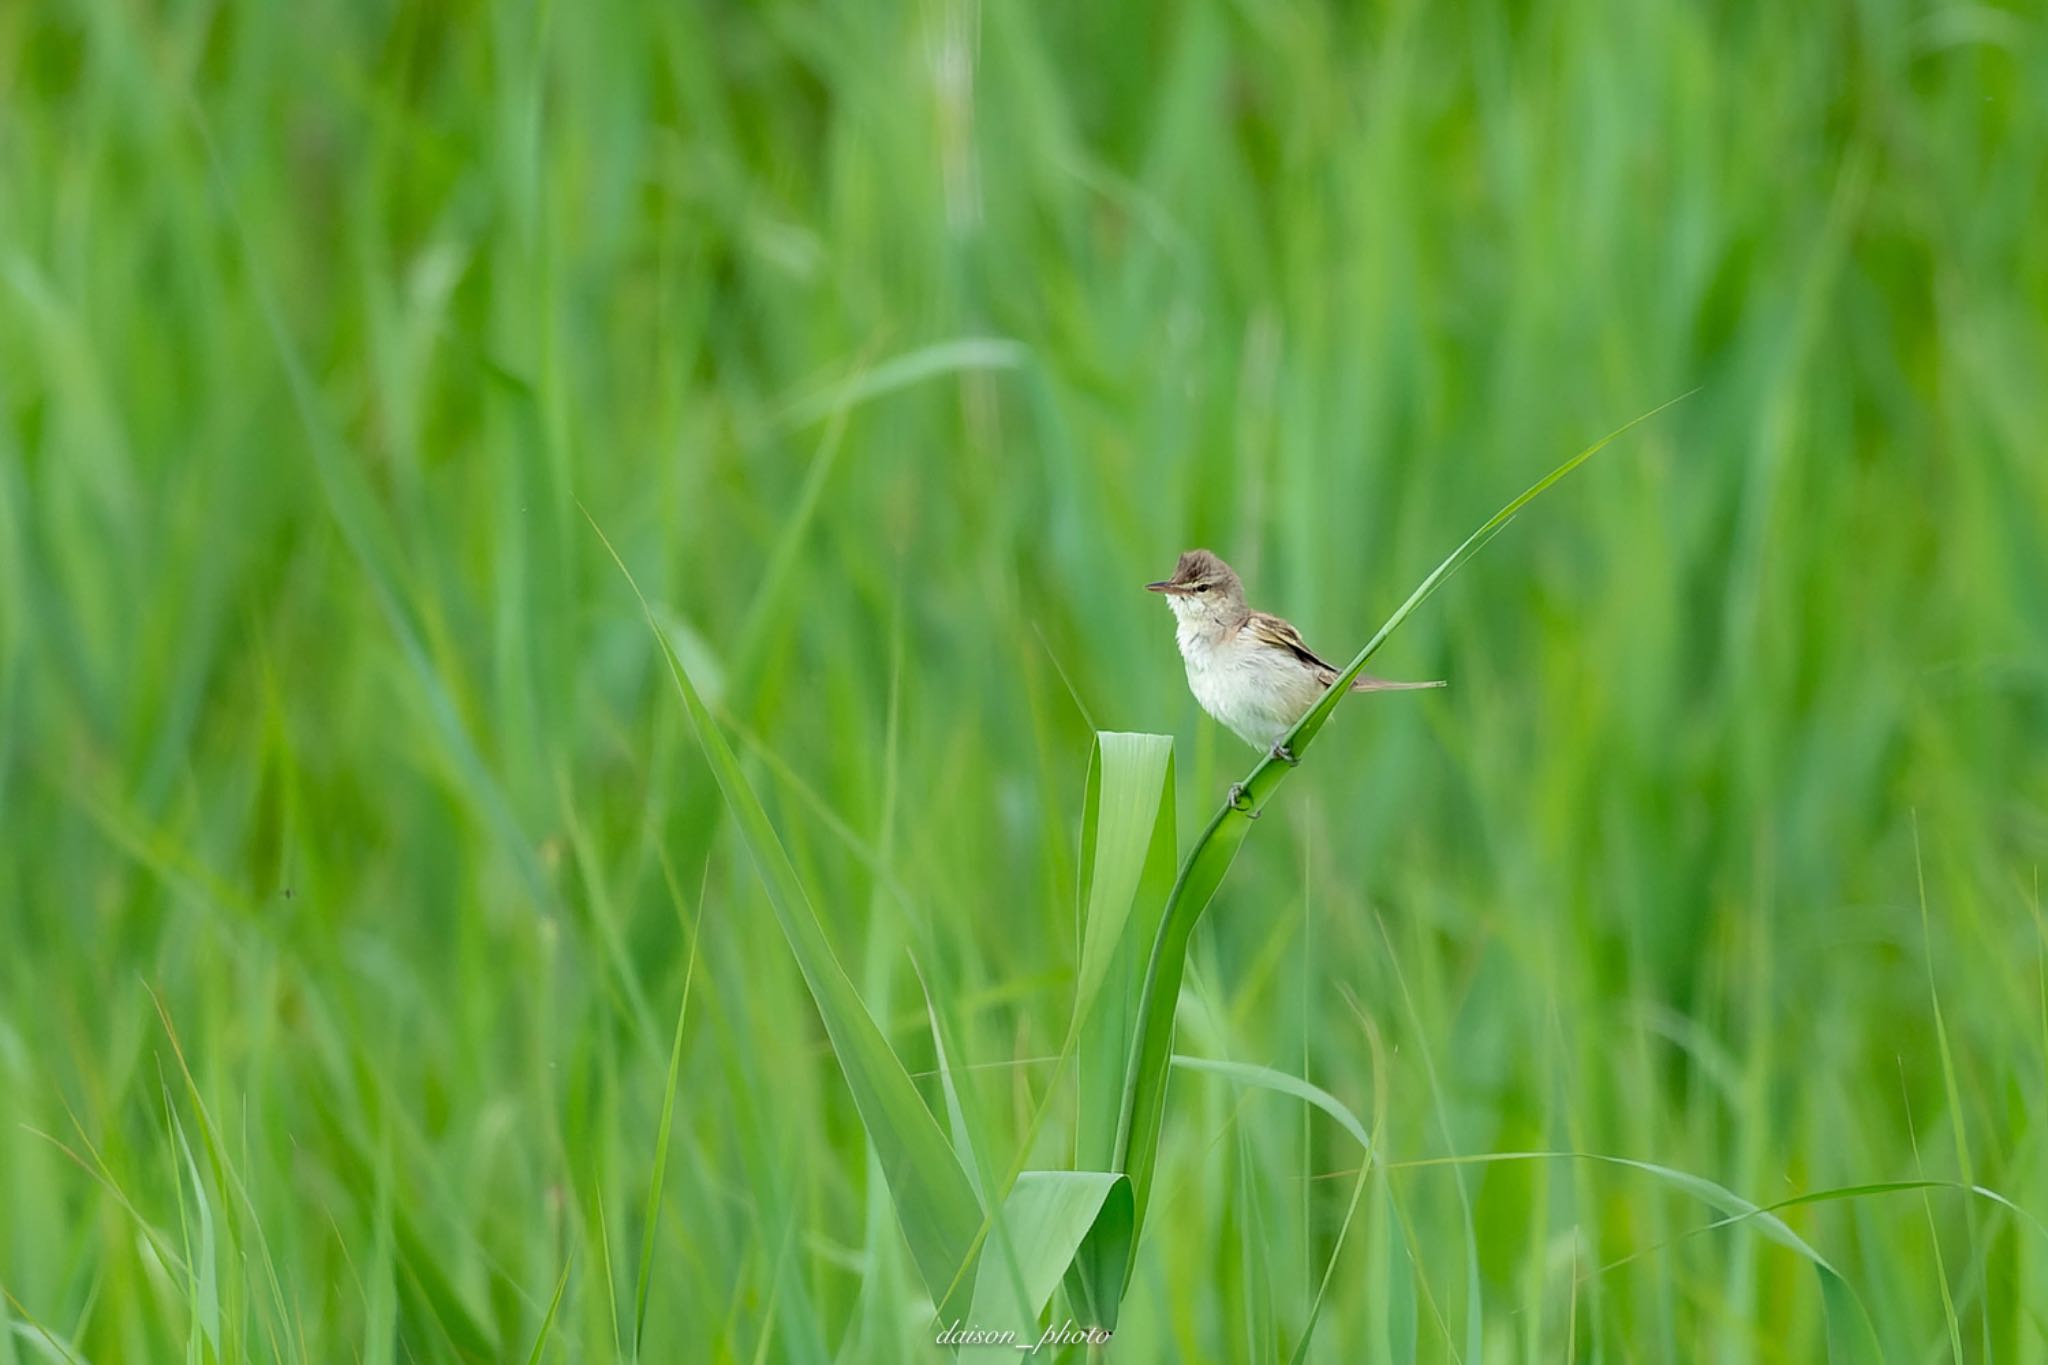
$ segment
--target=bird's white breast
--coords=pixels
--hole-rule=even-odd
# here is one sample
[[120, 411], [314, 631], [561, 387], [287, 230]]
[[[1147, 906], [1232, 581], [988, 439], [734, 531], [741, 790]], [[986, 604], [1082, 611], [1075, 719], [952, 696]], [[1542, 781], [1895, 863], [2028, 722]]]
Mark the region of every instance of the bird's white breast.
[[1205, 623], [1181, 621], [1176, 636], [1192, 692], [1205, 711], [1248, 743], [1264, 749], [1280, 739], [1312, 704], [1322, 688], [1315, 674], [1287, 652], [1257, 644], [1246, 630], [1222, 630]]

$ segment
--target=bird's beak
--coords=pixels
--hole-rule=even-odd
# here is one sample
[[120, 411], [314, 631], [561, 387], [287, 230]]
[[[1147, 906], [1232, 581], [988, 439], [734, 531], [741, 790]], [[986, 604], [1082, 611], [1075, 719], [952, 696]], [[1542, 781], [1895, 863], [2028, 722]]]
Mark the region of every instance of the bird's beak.
[[1147, 591], [1171, 595], [1186, 595], [1187, 591], [1185, 587], [1170, 581], [1157, 581], [1144, 585]]

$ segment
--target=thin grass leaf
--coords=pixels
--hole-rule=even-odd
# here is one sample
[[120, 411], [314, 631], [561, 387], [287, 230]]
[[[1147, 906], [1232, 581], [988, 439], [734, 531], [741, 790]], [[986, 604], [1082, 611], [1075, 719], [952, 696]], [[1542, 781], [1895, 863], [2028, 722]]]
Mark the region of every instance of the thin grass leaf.
[[962, 337], [923, 347], [857, 372], [852, 378], [808, 393], [790, 401], [778, 416], [781, 426], [793, 428], [844, 413], [865, 402], [939, 375], [975, 370], [1016, 369], [1025, 363], [1031, 353], [1021, 342], [999, 337]]
[[[1947, 1026], [1935, 977], [1930, 916], [1916, 810], [1913, 819], [1913, 853], [1922, 935], [1923, 958], [1931, 1011], [1960, 1176], [1965, 1184], [1974, 1183], [1971, 1155], [1964, 1124], [1964, 1113]], [[1961, 1329], [1946, 1270], [1930, 1198], [1923, 1193], [1922, 1202], [1954, 1359], [1962, 1360]], [[1917, 1139], [1912, 1130], [1909, 1099], [1907, 1131], [1911, 1140], [1916, 1172], [1924, 1175]], [[1966, 1206], [1967, 1226], [1974, 1242], [1977, 1231], [1974, 1213]], [[1983, 1317], [1988, 1331], [1988, 1314]]]
[[1250, 1365], [1278, 1365], [1274, 1302], [1267, 1223], [1267, 1211], [1260, 1184], [1252, 1175], [1255, 1167], [1254, 1142], [1247, 1124], [1231, 1123], [1233, 1171], [1235, 1177], [1238, 1287], [1235, 1296], [1240, 1300], [1246, 1341], [1240, 1358]]
[[1385, 1229], [1387, 1341], [1387, 1359], [1400, 1365], [1412, 1365], [1416, 1361], [1419, 1336], [1419, 1316], [1413, 1266], [1398, 1212], [1393, 1208], [1390, 1187], [1382, 1186], [1388, 1190], [1388, 1213]]
[[529, 1365], [540, 1365], [570, 1275], [571, 1263], [565, 1261], [557, 1283], [537, 1332], [534, 1344], [527, 1358]]
[[1370, 1155], [1374, 1147], [1366, 1127], [1350, 1108], [1325, 1090], [1309, 1082], [1278, 1069], [1250, 1063], [1173, 1054], [1171, 1062], [1176, 1069], [1223, 1077], [1237, 1084], [1271, 1091], [1301, 1100], [1331, 1117]]
[[1329, 1300], [1329, 1283], [1337, 1274], [1337, 1258], [1343, 1254], [1343, 1244], [1352, 1234], [1352, 1220], [1358, 1219], [1358, 1203], [1366, 1191], [1366, 1178], [1373, 1174], [1370, 1162], [1358, 1165], [1358, 1179], [1352, 1182], [1352, 1196], [1343, 1207], [1343, 1220], [1337, 1224], [1337, 1239], [1329, 1247], [1329, 1261], [1323, 1262], [1323, 1276], [1315, 1285], [1315, 1295], [1309, 1304], [1309, 1318], [1300, 1329], [1300, 1340], [1294, 1343], [1294, 1353], [1287, 1358], [1290, 1365], [1302, 1365], [1309, 1357], [1309, 1342], [1315, 1341], [1315, 1325], [1323, 1319], [1323, 1304]]
[[[1454, 1176], [1464, 1242], [1466, 1283], [1465, 1312], [1466, 1358], [1479, 1360], [1483, 1352], [1483, 1286], [1478, 1263], [1477, 1233], [1470, 1195], [1461, 1169]], [[1375, 917], [1380, 936], [1386, 947], [1388, 964], [1394, 975], [1403, 1002], [1417, 1030], [1417, 1048], [1429, 1089], [1431, 1105], [1441, 1138], [1446, 1146], [1456, 1146], [1441, 1085], [1423, 1022], [1383, 919]]]
[[[1934, 1280], [1938, 1289], [1951, 1350], [1951, 1359], [1958, 1361], [1963, 1359], [1960, 1322], [1951, 1288], [1937, 1221], [1934, 1215], [1931, 1197], [1923, 1189], [1920, 1200], [1927, 1230]], [[1904, 1126], [1913, 1156], [1915, 1170], [1925, 1175], [1911, 1108], [1908, 1099]], [[1901, 1082], [1903, 1091], [1905, 1078], [1901, 1063]], [[1923, 894], [1922, 912], [1924, 919], [1925, 910]]]
[[[191, 1183], [199, 1233], [198, 1247], [188, 1247], [188, 1263], [194, 1268], [187, 1285], [194, 1328], [201, 1334], [213, 1359], [220, 1356], [221, 1321], [215, 1231], [211, 1200], [169, 1095], [165, 1093], [164, 1098], [166, 1118]], [[196, 1340], [188, 1353], [200, 1357]]]
[[[1969, 1186], [1955, 1181], [1936, 1179], [1908, 1180], [1864, 1183], [1809, 1192], [1758, 1206], [1751, 1210], [1730, 1214], [1687, 1231], [1679, 1240], [1725, 1228], [1790, 1209], [1892, 1193], [1909, 1192], [1952, 1191], [1977, 1196], [2016, 1215], [2044, 1239], [2048, 1241], [2048, 1225], [2000, 1193], [1982, 1186]], [[1604, 1274], [1661, 1251], [1673, 1243], [1668, 1242], [1644, 1248], [1601, 1265], [1597, 1271]]]
[[[324, 1146], [342, 1182], [364, 1206], [376, 1208], [380, 1220], [388, 1217], [391, 1248], [378, 1245], [379, 1258], [398, 1272], [390, 1277], [426, 1320], [434, 1322], [464, 1359], [495, 1360], [502, 1356], [493, 1332], [469, 1305], [442, 1264], [446, 1249], [423, 1231], [410, 1204], [389, 1198], [395, 1179], [387, 1153], [371, 1154], [345, 1114], [352, 1113], [329, 1084], [311, 1085], [306, 1092], [325, 1139]], [[371, 1284], [380, 1283], [373, 1267]]]
[[606, 1320], [611, 1332], [614, 1357], [623, 1357], [624, 1353], [618, 1321], [618, 1297], [612, 1262], [611, 1247], [602, 1182], [593, 1182], [592, 1205], [597, 1218], [601, 1264], [605, 1289]]
[[796, 580], [796, 570], [805, 538], [814, 522], [844, 444], [847, 406], [833, 408], [831, 418], [809, 465], [795, 503], [783, 522], [736, 636], [733, 676], [744, 686], [751, 683], [758, 672], [774, 622], [791, 617], [783, 607]]
[[[9, 1329], [8, 1356], [13, 1357], [12, 1339], [17, 1338], [39, 1347], [52, 1359], [61, 1359], [69, 1365], [83, 1365], [83, 1358], [75, 1348], [33, 1317], [12, 1293], [0, 1286], [0, 1298], [4, 1298], [6, 1307], [0, 1310], [0, 1327]], [[17, 1322], [9, 1322], [9, 1314], [21, 1319]]]
[[643, 1235], [635, 1295], [633, 1350], [636, 1361], [644, 1344], [644, 1326], [651, 1279], [654, 1246], [670, 1143], [673, 1114], [685, 1033], [684, 1029], [697, 959], [698, 938], [702, 925], [701, 904], [697, 925], [693, 928], [668, 1067], [651, 1177], [643, 1211]]
[[986, 1199], [979, 1174], [979, 1164], [965, 1112], [960, 1100], [940, 1019], [929, 988], [920, 971], [918, 981], [925, 1001], [935, 1060], [955, 1152], [977, 1198]]
[[442, 1249], [428, 1240], [410, 1219], [402, 1216], [393, 1222], [398, 1245], [398, 1264], [403, 1272], [402, 1284], [426, 1318], [438, 1326], [449, 1343], [463, 1359], [481, 1361], [501, 1358], [494, 1333], [476, 1311], [472, 1310], [441, 1262]]
[[246, 1258], [248, 1254], [243, 1242], [243, 1220], [256, 1246], [256, 1262], [263, 1268], [273, 1313], [272, 1332], [280, 1322], [289, 1330], [293, 1319], [266, 1233], [255, 1202], [237, 1166], [231, 1161], [224, 1141], [205, 1101], [169, 1012], [155, 991], [145, 986], [169, 1042], [197, 1122], [202, 1148], [207, 1154], [215, 1185], [222, 1195], [226, 1229], [234, 1254]]
[[972, 1186], [947, 1140], [833, 952], [801, 882], [752, 787], [668, 641], [638, 583], [594, 519], [591, 524], [640, 603], [651, 634], [660, 645], [703, 752], [735, 821], [779, 925], [808, 987], [864, 1125], [879, 1154], [913, 1258], [942, 1315], [976, 1246], [984, 1220]]

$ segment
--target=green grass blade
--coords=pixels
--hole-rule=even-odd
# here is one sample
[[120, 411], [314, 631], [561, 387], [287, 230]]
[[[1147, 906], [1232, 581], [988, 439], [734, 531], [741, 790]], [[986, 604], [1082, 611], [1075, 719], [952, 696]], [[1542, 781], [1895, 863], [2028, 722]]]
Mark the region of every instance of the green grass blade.
[[667, 1163], [689, 1002], [697, 958], [698, 937], [702, 926], [702, 911], [700, 906], [699, 920], [692, 933], [667, 1072], [652, 1169], [643, 1214], [643, 1233], [635, 1296], [633, 1350], [636, 1361], [642, 1349], [655, 1241]]
[[[448, 1249], [420, 1224], [414, 1207], [393, 1199], [388, 1206], [390, 1246], [380, 1247], [377, 1260], [389, 1266], [391, 1279], [414, 1308], [436, 1324], [462, 1359], [491, 1360], [501, 1358], [498, 1341], [448, 1273], [444, 1261], [452, 1259]], [[391, 1171], [352, 1126], [340, 1095], [326, 1084], [309, 1090], [314, 1114], [340, 1180], [353, 1199], [367, 1207], [377, 1207], [395, 1183]], [[403, 1320], [394, 1310], [393, 1320]]]
[[[1964, 1122], [1964, 1113], [1946, 1021], [1935, 976], [1930, 914], [1916, 812], [1913, 823], [1913, 850], [1924, 963], [1930, 1007], [1959, 1172], [1964, 1184], [1974, 1184], [1971, 1154]], [[1939, 1286], [1953, 1357], [1962, 1360], [1961, 1327], [1950, 1287], [1930, 1197], [1923, 1193], [1922, 1201], [1927, 1223], [1936, 1279]], [[1924, 1170], [1916, 1137], [1911, 1144], [1916, 1172]], [[1976, 1235], [1975, 1215], [1966, 1208], [1972, 1241]], [[1912, 1136], [1910, 1104], [1908, 1100], [1907, 1131]]]
[[[5, 1359], [12, 1363], [14, 1359], [12, 1340], [17, 1337], [41, 1348], [49, 1358], [60, 1359], [70, 1365], [83, 1365], [84, 1358], [72, 1345], [29, 1314], [11, 1292], [0, 1286], [0, 1298], [4, 1298], [6, 1307], [0, 1309], [0, 1328], [8, 1331]], [[10, 1314], [20, 1316], [21, 1321], [9, 1323]]]
[[1240, 1085], [1267, 1090], [1303, 1101], [1334, 1119], [1370, 1155], [1374, 1145], [1364, 1124], [1351, 1109], [1327, 1091], [1307, 1081], [1278, 1069], [1250, 1063], [1173, 1054], [1171, 1062], [1176, 1069], [1222, 1077]]
[[534, 1344], [528, 1356], [528, 1365], [539, 1365], [548, 1341], [569, 1279], [570, 1264], [566, 1259], [543, 1318], [539, 1326]]
[[1412, 1365], [1417, 1358], [1420, 1319], [1415, 1286], [1414, 1267], [1398, 1212], [1389, 1194], [1386, 1201], [1385, 1256], [1387, 1270], [1383, 1292], [1386, 1299], [1387, 1359], [1397, 1365]]
[[981, 1232], [982, 1214], [971, 1184], [941, 1130], [833, 952], [808, 897], [766, 813], [626, 565], [593, 519], [591, 523], [639, 600], [651, 633], [660, 645], [703, 752], [735, 821], [780, 927], [815, 1002], [865, 1128], [880, 1157], [913, 1258], [942, 1313]]
[[[1686, 1236], [1701, 1234], [1733, 1226], [1755, 1219], [1769, 1217], [1786, 1210], [1893, 1193], [1947, 1191], [1976, 1196], [2015, 1215], [2048, 1242], [2048, 1225], [2004, 1195], [1982, 1186], [1968, 1186], [1955, 1180], [1921, 1179], [1870, 1182], [1811, 1191], [1725, 1215], [1688, 1232]], [[1662, 1246], [1648, 1248], [1603, 1264], [1602, 1272], [1614, 1270], [1659, 1250]]]
[[979, 1201], [986, 1197], [980, 1179], [980, 1168], [965, 1110], [960, 1098], [940, 1017], [927, 984], [919, 972], [918, 981], [924, 998], [938, 1075], [955, 1153]]
[[804, 394], [790, 401], [779, 415], [780, 424], [794, 429], [845, 412], [866, 402], [934, 377], [958, 372], [1018, 369], [1031, 354], [1023, 344], [1006, 338], [968, 336], [937, 343], [892, 358], [870, 368], [863, 368], [842, 382]]
[[605, 1197], [601, 1181], [593, 1183], [591, 1204], [596, 1216], [600, 1254], [600, 1264], [603, 1272], [605, 1317], [612, 1339], [612, 1352], [615, 1358], [623, 1358], [624, 1352], [618, 1324], [618, 1298], [613, 1267]]
[[[179, 1120], [167, 1092], [164, 1099], [167, 1122], [191, 1183], [198, 1231], [198, 1244], [188, 1248], [187, 1262], [193, 1269], [187, 1280], [189, 1306], [194, 1329], [201, 1334], [213, 1357], [220, 1357], [221, 1317], [215, 1230], [211, 1200]], [[196, 1339], [191, 1354], [198, 1355]]]

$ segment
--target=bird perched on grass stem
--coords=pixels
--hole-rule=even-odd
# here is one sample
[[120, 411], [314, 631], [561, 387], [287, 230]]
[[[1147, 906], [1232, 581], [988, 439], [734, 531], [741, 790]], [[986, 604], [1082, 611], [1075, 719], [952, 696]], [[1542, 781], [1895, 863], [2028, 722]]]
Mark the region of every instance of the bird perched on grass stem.
[[[1339, 670], [1312, 651], [1294, 625], [1277, 616], [1249, 608], [1239, 576], [1210, 550], [1196, 549], [1182, 553], [1171, 578], [1147, 584], [1147, 590], [1164, 594], [1177, 620], [1177, 641], [1194, 697], [1210, 715], [1247, 742], [1291, 764], [1295, 757], [1279, 742], [1338, 678]], [[1445, 686], [1444, 681], [1402, 682], [1361, 675], [1350, 685], [1353, 691], [1417, 690]], [[1242, 800], [1241, 787], [1232, 786], [1233, 805]]]

